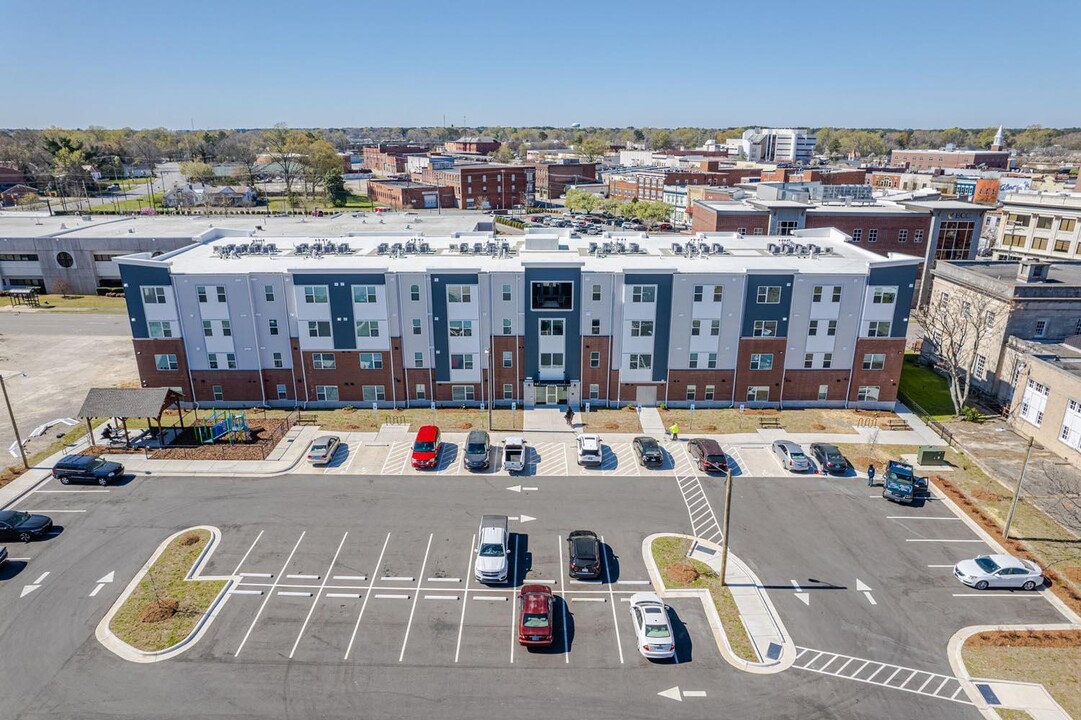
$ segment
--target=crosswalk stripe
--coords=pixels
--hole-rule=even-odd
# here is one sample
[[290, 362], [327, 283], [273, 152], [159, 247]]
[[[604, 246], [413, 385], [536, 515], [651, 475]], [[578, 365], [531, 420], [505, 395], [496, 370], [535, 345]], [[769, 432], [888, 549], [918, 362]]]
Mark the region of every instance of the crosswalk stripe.
[[[956, 677], [870, 660], [865, 660], [841, 654], [807, 648], [797, 647], [797, 654], [793, 666], [808, 671], [880, 686], [963, 704], [972, 704], [968, 699], [962, 696], [964, 688], [963, 682]], [[920, 673], [928, 676], [917, 690], [908, 686]], [[828, 668], [840, 658], [847, 660], [834, 671]], [[904, 672], [909, 673], [900, 684], [890, 684]], [[872, 665], [877, 666], [868, 676], [860, 677], [864, 670]], [[852, 664], [862, 660], [861, 664], [853, 670], [849, 669]], [[933, 690], [927, 688], [937, 679], [938, 683]], [[825, 657], [826, 661], [816, 667], [817, 663]], [[956, 688], [950, 683], [957, 683]]]

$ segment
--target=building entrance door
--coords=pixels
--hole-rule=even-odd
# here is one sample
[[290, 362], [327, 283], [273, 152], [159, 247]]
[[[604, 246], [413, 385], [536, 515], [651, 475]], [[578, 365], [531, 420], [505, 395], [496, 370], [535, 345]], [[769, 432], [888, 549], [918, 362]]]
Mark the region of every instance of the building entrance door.
[[536, 401], [537, 405], [556, 406], [566, 404], [567, 400], [567, 387], [556, 385], [547, 385], [536, 387]]

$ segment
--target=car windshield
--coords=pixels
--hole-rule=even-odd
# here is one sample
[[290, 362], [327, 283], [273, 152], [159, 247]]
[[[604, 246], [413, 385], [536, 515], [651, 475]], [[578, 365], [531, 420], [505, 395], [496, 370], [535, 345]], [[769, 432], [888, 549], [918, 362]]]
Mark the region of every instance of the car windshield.
[[28, 513], [17, 511], [12, 511], [0, 515], [0, 522], [4, 522], [12, 526], [16, 526], [21, 524], [28, 520], [30, 516]]
[[414, 452], [430, 452], [434, 451], [435, 446], [434, 442], [426, 442], [416, 441], [413, 447]]
[[989, 556], [981, 556], [974, 559], [979, 568], [986, 573], [992, 573], [999, 570], [999, 565], [993, 561]]
[[91, 465], [91, 469], [99, 468], [104, 465], [107, 461], [103, 458], [99, 456], [95, 458]]
[[647, 624], [645, 627], [645, 636], [648, 638], [666, 638], [670, 637], [670, 631], [666, 625], [654, 624]]
[[482, 443], [472, 443], [467, 446], [467, 452], [471, 454], [484, 454], [486, 451], [486, 446]]
[[496, 557], [504, 555], [502, 545], [493, 543], [483, 543], [481, 546], [479, 555], [483, 557]]
[[528, 628], [545, 628], [549, 626], [549, 621], [546, 614], [534, 613], [526, 613], [523, 618], [523, 627]]

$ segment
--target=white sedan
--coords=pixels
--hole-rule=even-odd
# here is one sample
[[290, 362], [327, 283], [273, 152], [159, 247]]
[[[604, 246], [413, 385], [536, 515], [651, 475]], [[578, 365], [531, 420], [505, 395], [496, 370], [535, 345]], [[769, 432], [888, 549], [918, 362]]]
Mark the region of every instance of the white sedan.
[[675, 656], [675, 639], [664, 602], [655, 593], [644, 592], [633, 594], [630, 599], [630, 613], [635, 627], [638, 650], [643, 657], [650, 659], [667, 659]]
[[954, 566], [954, 575], [963, 583], [978, 590], [993, 588], [1019, 588], [1025, 590], [1032, 590], [1043, 584], [1044, 580], [1041, 569], [1032, 562], [1006, 555], [982, 555], [975, 558], [961, 561]]
[[326, 465], [331, 461], [340, 444], [340, 438], [337, 436], [321, 436], [314, 440], [308, 452], [307, 458], [312, 465]]

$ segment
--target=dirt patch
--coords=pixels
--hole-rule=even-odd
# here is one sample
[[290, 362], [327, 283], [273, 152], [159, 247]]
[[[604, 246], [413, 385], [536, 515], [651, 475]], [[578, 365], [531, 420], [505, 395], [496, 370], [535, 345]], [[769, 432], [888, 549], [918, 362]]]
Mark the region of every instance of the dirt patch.
[[200, 542], [201, 538], [196, 534], [192, 533], [185, 536], [181, 539], [180, 544], [184, 546], [190, 546]]
[[982, 488], [974, 488], [969, 494], [976, 500], [987, 502], [999, 502], [1007, 498], [1006, 496], [989, 491]]
[[665, 575], [668, 580], [676, 584], [690, 584], [698, 580], [700, 573], [690, 562], [683, 561], [675, 563], [667, 567], [665, 571]]
[[985, 647], [1081, 647], [1081, 629], [1077, 630], [1043, 630], [1023, 631], [1013, 630], [997, 632], [985, 632], [976, 634], [966, 641], [966, 646]]
[[161, 598], [150, 603], [145, 607], [140, 617], [140, 621], [144, 623], [159, 623], [170, 619], [179, 611], [179, 603], [176, 599], [170, 598]]
[[603, 427], [607, 430], [616, 430], [620, 427], [618, 423], [612, 422], [606, 422]]

